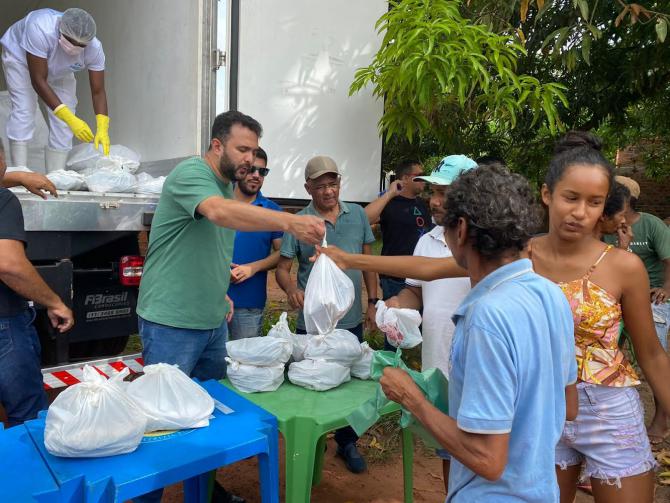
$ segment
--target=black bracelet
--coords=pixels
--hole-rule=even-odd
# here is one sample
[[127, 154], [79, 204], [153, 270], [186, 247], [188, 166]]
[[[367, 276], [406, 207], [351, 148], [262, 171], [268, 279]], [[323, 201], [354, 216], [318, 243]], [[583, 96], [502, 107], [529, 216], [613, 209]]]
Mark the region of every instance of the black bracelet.
[[373, 305], [377, 303], [380, 299], [378, 298], [369, 298], [368, 301], [369, 304], [373, 304]]

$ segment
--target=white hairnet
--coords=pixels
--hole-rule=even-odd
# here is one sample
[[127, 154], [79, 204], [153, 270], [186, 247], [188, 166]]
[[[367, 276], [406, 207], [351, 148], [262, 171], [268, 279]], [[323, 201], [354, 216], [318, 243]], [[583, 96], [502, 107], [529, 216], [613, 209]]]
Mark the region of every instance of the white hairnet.
[[63, 14], [60, 23], [59, 29], [62, 34], [81, 44], [88, 44], [96, 35], [96, 24], [92, 16], [84, 10], [77, 8], [69, 8]]

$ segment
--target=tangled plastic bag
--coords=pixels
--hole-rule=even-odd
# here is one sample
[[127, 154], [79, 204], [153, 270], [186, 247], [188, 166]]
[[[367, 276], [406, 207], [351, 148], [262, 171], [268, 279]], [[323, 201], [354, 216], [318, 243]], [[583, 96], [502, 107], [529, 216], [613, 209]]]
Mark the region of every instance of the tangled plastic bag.
[[159, 363], [144, 367], [144, 374], [130, 383], [127, 387], [127, 393], [144, 413], [147, 418], [147, 432], [159, 430], [172, 430], [203, 427], [209, 425], [209, 418], [213, 411], [214, 405], [213, 399], [205, 390], [191, 379], [175, 365]]
[[86, 184], [91, 192], [104, 193], [131, 193], [135, 191], [137, 186], [137, 181], [136, 176], [124, 170], [118, 169], [102, 168], [85, 175]]
[[405, 348], [413, 348], [422, 342], [420, 327], [422, 319], [420, 314], [417, 310], [402, 308], [388, 308], [384, 302], [380, 300], [376, 305], [376, 323], [379, 329], [385, 334], [386, 338], [391, 345], [395, 347]]
[[306, 359], [300, 362], [294, 362], [289, 366], [288, 377], [293, 384], [313, 390], [318, 391], [325, 391], [336, 387], [345, 382], [350, 380], [350, 369], [335, 362], [323, 360]]
[[72, 170], [56, 170], [47, 174], [46, 177], [55, 185], [58, 190], [69, 191], [78, 191], [86, 189], [86, 184], [84, 176], [77, 172]]
[[68, 388], [57, 397], [48, 409], [45, 425], [44, 440], [47, 451], [53, 455], [64, 457], [100, 457], [132, 452], [137, 448], [144, 434], [147, 421], [145, 416], [132, 399], [128, 397], [119, 384], [129, 372], [127, 369], [108, 380], [93, 368], [86, 365], [83, 370], [83, 381]]
[[106, 168], [111, 169], [120, 169], [132, 174], [136, 172], [140, 165], [140, 155], [132, 150], [122, 145], [112, 145], [110, 148], [109, 156], [104, 156], [101, 150], [96, 149], [91, 143], [86, 143], [75, 146], [70, 152], [66, 165], [71, 169], [88, 175], [98, 169]]
[[257, 366], [244, 364], [227, 357], [227, 376], [231, 384], [238, 390], [246, 393], [275, 391], [284, 381], [285, 364], [281, 364], [270, 366]]
[[367, 342], [363, 342], [361, 345], [361, 356], [355, 361], [351, 367], [351, 376], [364, 380], [370, 379], [372, 361], [374, 353], [374, 349], [370, 348]]
[[252, 337], [229, 341], [226, 344], [226, 348], [229, 358], [245, 365], [266, 366], [284, 365], [292, 355], [293, 345], [290, 339], [273, 337]]
[[[327, 255], [321, 254], [317, 259], [310, 273], [305, 290], [303, 313], [307, 332], [311, 334], [324, 334], [332, 332], [335, 328], [338, 322], [349, 310], [353, 304], [355, 297], [355, 289], [352, 281]], [[323, 247], [328, 246], [324, 238]]]
[[332, 332], [327, 334], [311, 336], [304, 351], [304, 357], [308, 359], [321, 359], [338, 363], [344, 366], [349, 367], [360, 358], [362, 350], [361, 345], [357, 337], [352, 333], [343, 329], [336, 329]]

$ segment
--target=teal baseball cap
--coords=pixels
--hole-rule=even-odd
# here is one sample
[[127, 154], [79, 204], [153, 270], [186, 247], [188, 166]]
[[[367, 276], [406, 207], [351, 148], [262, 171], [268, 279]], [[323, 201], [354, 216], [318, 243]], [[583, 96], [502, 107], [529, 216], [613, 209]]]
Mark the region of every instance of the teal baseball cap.
[[450, 185], [456, 178], [461, 173], [477, 167], [477, 162], [464, 155], [458, 155], [450, 155], [443, 158], [440, 162], [435, 170], [428, 176], [421, 176], [414, 178], [415, 181], [420, 180], [431, 184], [440, 185]]

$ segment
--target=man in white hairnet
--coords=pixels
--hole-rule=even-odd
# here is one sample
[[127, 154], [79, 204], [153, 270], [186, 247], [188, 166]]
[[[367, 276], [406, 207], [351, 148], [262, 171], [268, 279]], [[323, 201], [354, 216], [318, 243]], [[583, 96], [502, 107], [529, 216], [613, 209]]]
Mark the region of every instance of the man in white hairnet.
[[[33, 11], [10, 27], [0, 40], [2, 51], [2, 64], [11, 101], [11, 110], [7, 125], [7, 134], [12, 166], [27, 166], [27, 148], [35, 129], [34, 119], [38, 95], [48, 107], [49, 139], [45, 154], [47, 172], [64, 169], [68, 154], [72, 146], [73, 135], [83, 142], [94, 142], [95, 148], [101, 146], [105, 155], [109, 154], [109, 121], [104, 80], [105, 57], [101, 43], [96, 37], [96, 24], [91, 15], [82, 9], [72, 8], [62, 13], [51, 9], [41, 9]], [[87, 123], [75, 115], [77, 102], [75, 72], [88, 69], [94, 111], [98, 122], [95, 136]]]

